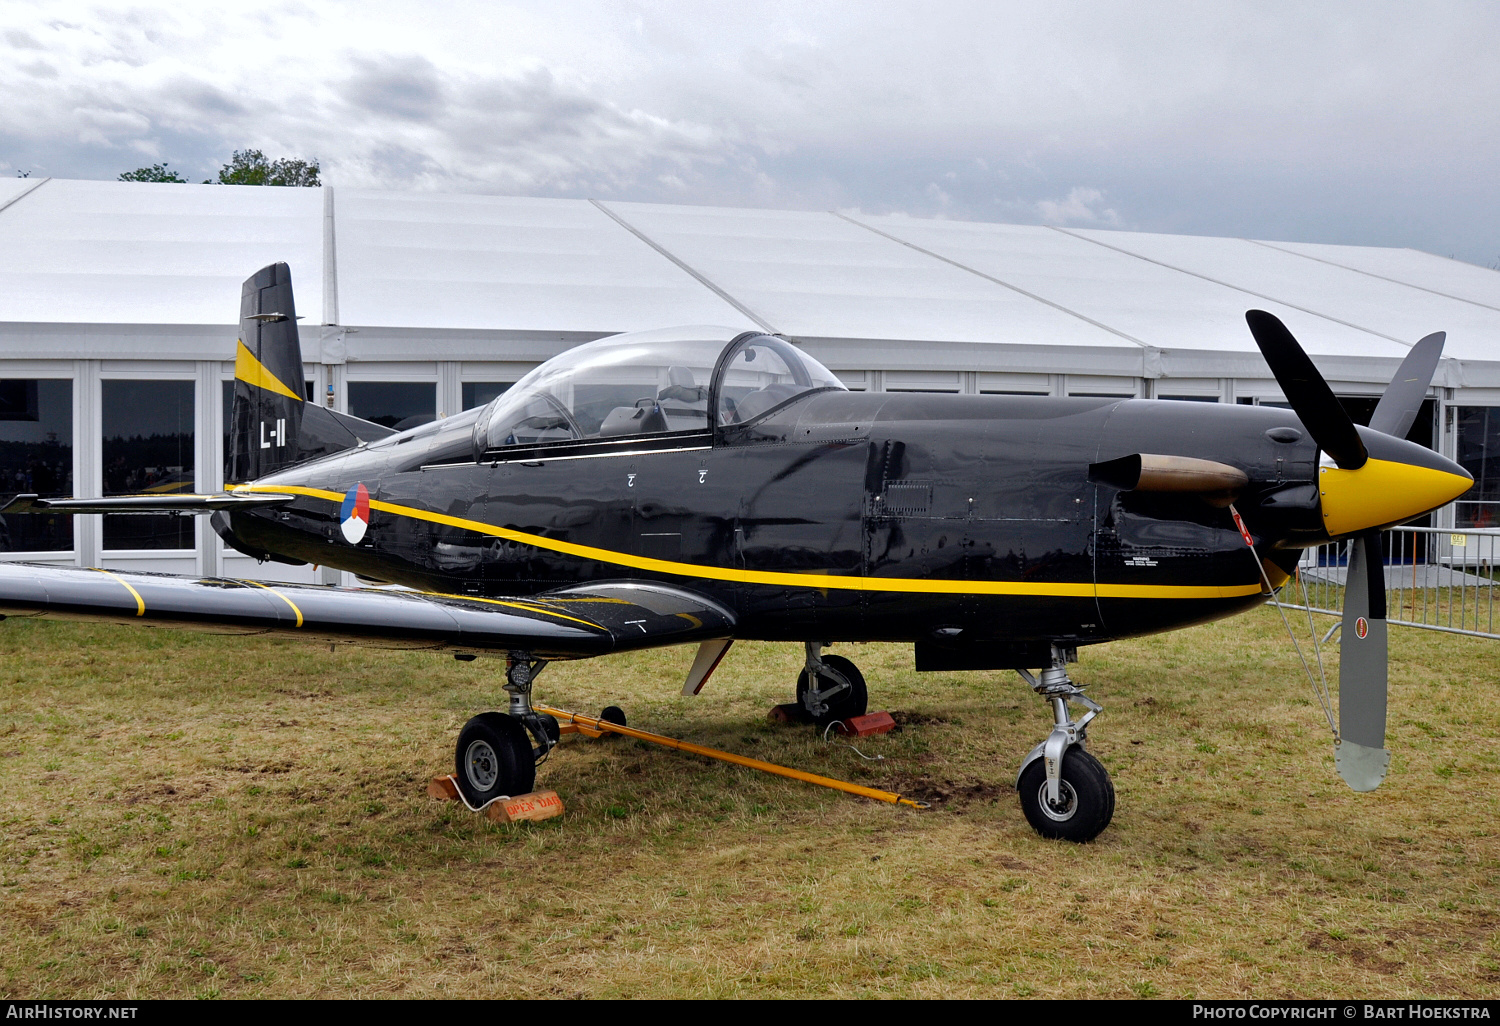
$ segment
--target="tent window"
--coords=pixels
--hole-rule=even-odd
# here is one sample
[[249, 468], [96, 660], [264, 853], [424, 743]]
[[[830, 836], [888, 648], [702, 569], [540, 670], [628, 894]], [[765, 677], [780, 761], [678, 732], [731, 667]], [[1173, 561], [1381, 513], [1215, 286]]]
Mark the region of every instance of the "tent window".
[[[73, 382], [69, 379], [4, 379], [0, 381], [0, 491], [35, 493], [42, 497], [63, 497], [72, 495], [73, 439]], [[0, 551], [13, 552], [65, 551], [73, 548], [72, 517], [31, 514], [0, 518]]]
[[[101, 382], [102, 469], [104, 495], [188, 493], [195, 491], [195, 384], [185, 380], [106, 380]], [[195, 547], [195, 518], [164, 515], [104, 516], [103, 521], [103, 547], [108, 550], [157, 549], [191, 549]]]
[[401, 431], [436, 420], [436, 385], [429, 382], [389, 382], [355, 381], [347, 383], [348, 411], [353, 416]]
[[514, 382], [462, 382], [462, 408], [466, 410], [486, 405], [508, 390]]

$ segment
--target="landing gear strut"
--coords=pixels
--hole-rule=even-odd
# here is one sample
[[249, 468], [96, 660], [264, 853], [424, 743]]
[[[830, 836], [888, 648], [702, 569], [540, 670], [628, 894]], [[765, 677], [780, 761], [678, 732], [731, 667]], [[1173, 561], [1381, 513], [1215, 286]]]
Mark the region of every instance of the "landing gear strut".
[[806, 642], [806, 666], [798, 677], [796, 693], [798, 703], [803, 713], [820, 727], [866, 713], [867, 708], [867, 688], [862, 674], [850, 660], [836, 655], [822, 656], [823, 642]]
[[[1016, 784], [1024, 812], [1030, 824], [1041, 836], [1083, 843], [1096, 837], [1111, 821], [1115, 803], [1114, 787], [1103, 765], [1086, 750], [1086, 727], [1103, 708], [1083, 694], [1082, 688], [1069, 679], [1065, 664], [1076, 659], [1075, 649], [1052, 646], [1052, 666], [1042, 671], [1039, 678], [1026, 669], [1017, 671], [1036, 693], [1051, 703], [1055, 724], [1049, 736], [1028, 754], [1019, 771]], [[1076, 721], [1071, 718], [1068, 702], [1076, 702], [1089, 710]]]
[[534, 788], [536, 766], [545, 759], [560, 737], [559, 725], [553, 717], [536, 712], [530, 702], [532, 682], [545, 665], [545, 661], [532, 659], [527, 652], [515, 651], [508, 654], [506, 690], [510, 696], [509, 713], [485, 712], [470, 719], [459, 735], [455, 753], [455, 776], [460, 789], [471, 806], [478, 807], [499, 797], [526, 794]]

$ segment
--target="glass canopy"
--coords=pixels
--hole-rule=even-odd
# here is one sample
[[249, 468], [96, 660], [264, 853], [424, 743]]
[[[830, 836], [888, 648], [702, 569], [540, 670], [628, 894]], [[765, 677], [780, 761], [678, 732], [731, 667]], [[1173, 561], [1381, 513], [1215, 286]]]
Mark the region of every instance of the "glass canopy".
[[[476, 438], [484, 450], [658, 434], [706, 432], [711, 426], [748, 422], [809, 391], [844, 387], [818, 362], [783, 339], [722, 329], [676, 329], [616, 335], [571, 349], [540, 365], [492, 402], [476, 423]], [[713, 379], [723, 357], [719, 378]]]

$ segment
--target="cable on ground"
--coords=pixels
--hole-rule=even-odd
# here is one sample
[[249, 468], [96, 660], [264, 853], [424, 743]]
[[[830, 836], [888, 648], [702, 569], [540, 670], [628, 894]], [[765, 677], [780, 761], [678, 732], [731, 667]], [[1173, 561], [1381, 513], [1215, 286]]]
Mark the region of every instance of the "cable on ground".
[[[1333, 711], [1315, 628], [1312, 632], [1313, 642], [1319, 674], [1315, 677], [1291, 626], [1275, 589], [1271, 584], [1263, 562], [1257, 553], [1252, 537], [1232, 502], [1228, 507], [1233, 519], [1255, 562], [1261, 578], [1272, 601], [1278, 611], [1320, 706], [1324, 712], [1334, 740], [1338, 742], [1340, 738]], [[1298, 574], [1298, 579], [1305, 590], [1305, 583]], [[1311, 627], [1311, 613], [1309, 609], [1309, 619]], [[1304, 595], [1304, 605], [1308, 604]]]
[[834, 741], [829, 738], [829, 732], [839, 725], [841, 721], [833, 721], [824, 728], [822, 741], [851, 749], [859, 756], [866, 761], [885, 761], [884, 754], [867, 755], [850, 742]]

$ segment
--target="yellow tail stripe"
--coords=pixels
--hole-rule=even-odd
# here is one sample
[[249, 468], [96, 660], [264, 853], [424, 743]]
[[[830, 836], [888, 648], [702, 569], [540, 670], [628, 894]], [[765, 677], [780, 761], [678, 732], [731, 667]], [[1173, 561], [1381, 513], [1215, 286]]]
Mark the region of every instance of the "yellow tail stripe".
[[291, 389], [267, 369], [251, 352], [242, 341], [237, 341], [235, 377], [257, 387], [283, 395], [300, 402], [305, 401], [303, 395]]
[[292, 609], [296, 616], [296, 626], [300, 628], [304, 622], [304, 618], [301, 610], [293, 601], [284, 594], [269, 586], [257, 581], [247, 581], [251, 584], [269, 591], [285, 602]]
[[114, 579], [126, 588], [135, 600], [137, 604], [137, 616], [144, 616], [145, 610], [145, 604], [142, 597], [134, 587], [121, 577], [116, 574], [101, 568], [93, 568], [102, 573]]
[[[941, 594], [977, 594], [1085, 598], [1160, 598], [1191, 599], [1236, 598], [1260, 593], [1261, 583], [1219, 586], [1154, 585], [943, 580], [849, 576], [745, 570], [663, 560], [577, 544], [371, 498], [370, 509], [470, 531], [576, 557], [641, 570], [707, 580], [831, 590]], [[265, 493], [292, 494], [342, 503], [344, 494], [301, 486], [248, 484], [231, 489]]]

